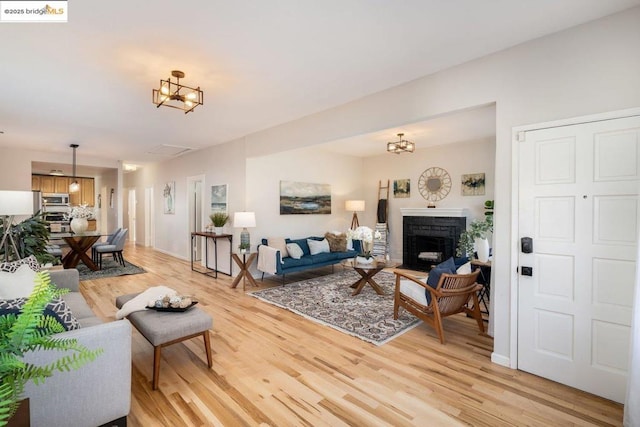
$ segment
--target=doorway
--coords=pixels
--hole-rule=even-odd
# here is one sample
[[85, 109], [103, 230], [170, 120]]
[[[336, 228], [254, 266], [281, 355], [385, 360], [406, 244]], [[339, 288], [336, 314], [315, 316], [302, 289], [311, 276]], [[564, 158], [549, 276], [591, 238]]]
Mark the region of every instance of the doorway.
[[[187, 178], [188, 206], [188, 228], [189, 233], [197, 231], [202, 231], [204, 227], [205, 204], [204, 199], [204, 183], [205, 179], [204, 175], [200, 175]], [[191, 240], [192, 247], [190, 248], [194, 262], [199, 261], [204, 262], [203, 257], [203, 239], [195, 239]]]
[[155, 246], [154, 223], [154, 208], [153, 187], [145, 188], [145, 205], [144, 222], [145, 232], [144, 243], [145, 247], [151, 247]]
[[128, 191], [128, 207], [127, 211], [128, 213], [129, 235], [129, 240], [135, 244], [136, 240], [136, 212], [137, 208], [136, 189], [131, 187]]
[[521, 132], [513, 151], [519, 156], [518, 173], [518, 239], [530, 238], [527, 245], [519, 241], [517, 296], [517, 362], [520, 369], [619, 402], [624, 402], [626, 388], [637, 249], [637, 231], [640, 224], [640, 206], [638, 192], [640, 177], [640, 114], [631, 117], [627, 114], [617, 118], [595, 116], [588, 120], [533, 126]]

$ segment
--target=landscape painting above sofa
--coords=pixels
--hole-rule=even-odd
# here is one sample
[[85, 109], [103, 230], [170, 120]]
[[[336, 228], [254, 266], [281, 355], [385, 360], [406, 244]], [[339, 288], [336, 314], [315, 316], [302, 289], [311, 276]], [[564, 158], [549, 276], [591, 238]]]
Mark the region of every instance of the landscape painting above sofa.
[[293, 214], [331, 214], [331, 186], [328, 184], [321, 184], [307, 183], [288, 181], [280, 181], [280, 215]]

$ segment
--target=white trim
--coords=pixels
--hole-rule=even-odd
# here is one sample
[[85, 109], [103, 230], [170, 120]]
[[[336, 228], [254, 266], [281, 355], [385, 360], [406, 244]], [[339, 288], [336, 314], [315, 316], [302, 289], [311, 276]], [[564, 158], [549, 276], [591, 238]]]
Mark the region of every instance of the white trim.
[[441, 217], [470, 217], [470, 211], [465, 208], [400, 208], [403, 217], [406, 216], [418, 216]]
[[511, 368], [518, 369], [518, 363], [518, 276], [517, 272], [519, 249], [519, 145], [518, 136], [520, 132], [524, 132], [564, 126], [630, 117], [640, 116], [640, 107], [607, 112], [590, 115], [520, 126], [512, 128], [512, 172], [511, 235], [511, 246], [510, 250], [511, 258], [510, 268], [511, 273], [510, 292], [510, 343], [509, 358], [492, 352], [492, 361], [501, 364], [498, 360], [508, 361]]
[[491, 362], [505, 367], [512, 368], [509, 358], [499, 354], [492, 352], [491, 357]]

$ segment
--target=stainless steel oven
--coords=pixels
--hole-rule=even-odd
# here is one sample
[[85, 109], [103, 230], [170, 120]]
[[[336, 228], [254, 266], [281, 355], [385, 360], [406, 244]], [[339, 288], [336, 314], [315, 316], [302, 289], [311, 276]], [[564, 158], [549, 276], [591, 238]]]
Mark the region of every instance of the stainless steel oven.
[[42, 204], [45, 212], [49, 206], [53, 207], [54, 206], [69, 206], [70, 202], [70, 197], [68, 193], [42, 193]]

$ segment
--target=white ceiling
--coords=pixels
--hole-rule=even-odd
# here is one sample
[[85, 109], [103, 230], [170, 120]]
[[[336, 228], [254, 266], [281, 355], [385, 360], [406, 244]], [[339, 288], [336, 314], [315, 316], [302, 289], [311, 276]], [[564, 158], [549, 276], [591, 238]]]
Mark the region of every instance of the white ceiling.
[[[165, 158], [148, 152], [162, 144], [197, 149], [224, 142], [368, 95], [431, 73], [563, 29], [639, 5], [640, 0], [453, 0], [319, 0], [196, 0], [144, 2], [113, 0], [107, 3], [69, 2], [69, 23], [0, 24], [0, 79], [3, 91], [0, 101], [0, 145], [70, 153], [69, 143], [79, 143], [78, 156], [86, 155], [141, 164]], [[183, 84], [203, 87], [205, 104], [189, 114], [163, 107], [157, 109], [151, 102], [151, 90], [175, 68], [186, 72]], [[397, 132], [393, 129], [378, 137], [384, 143]]]

